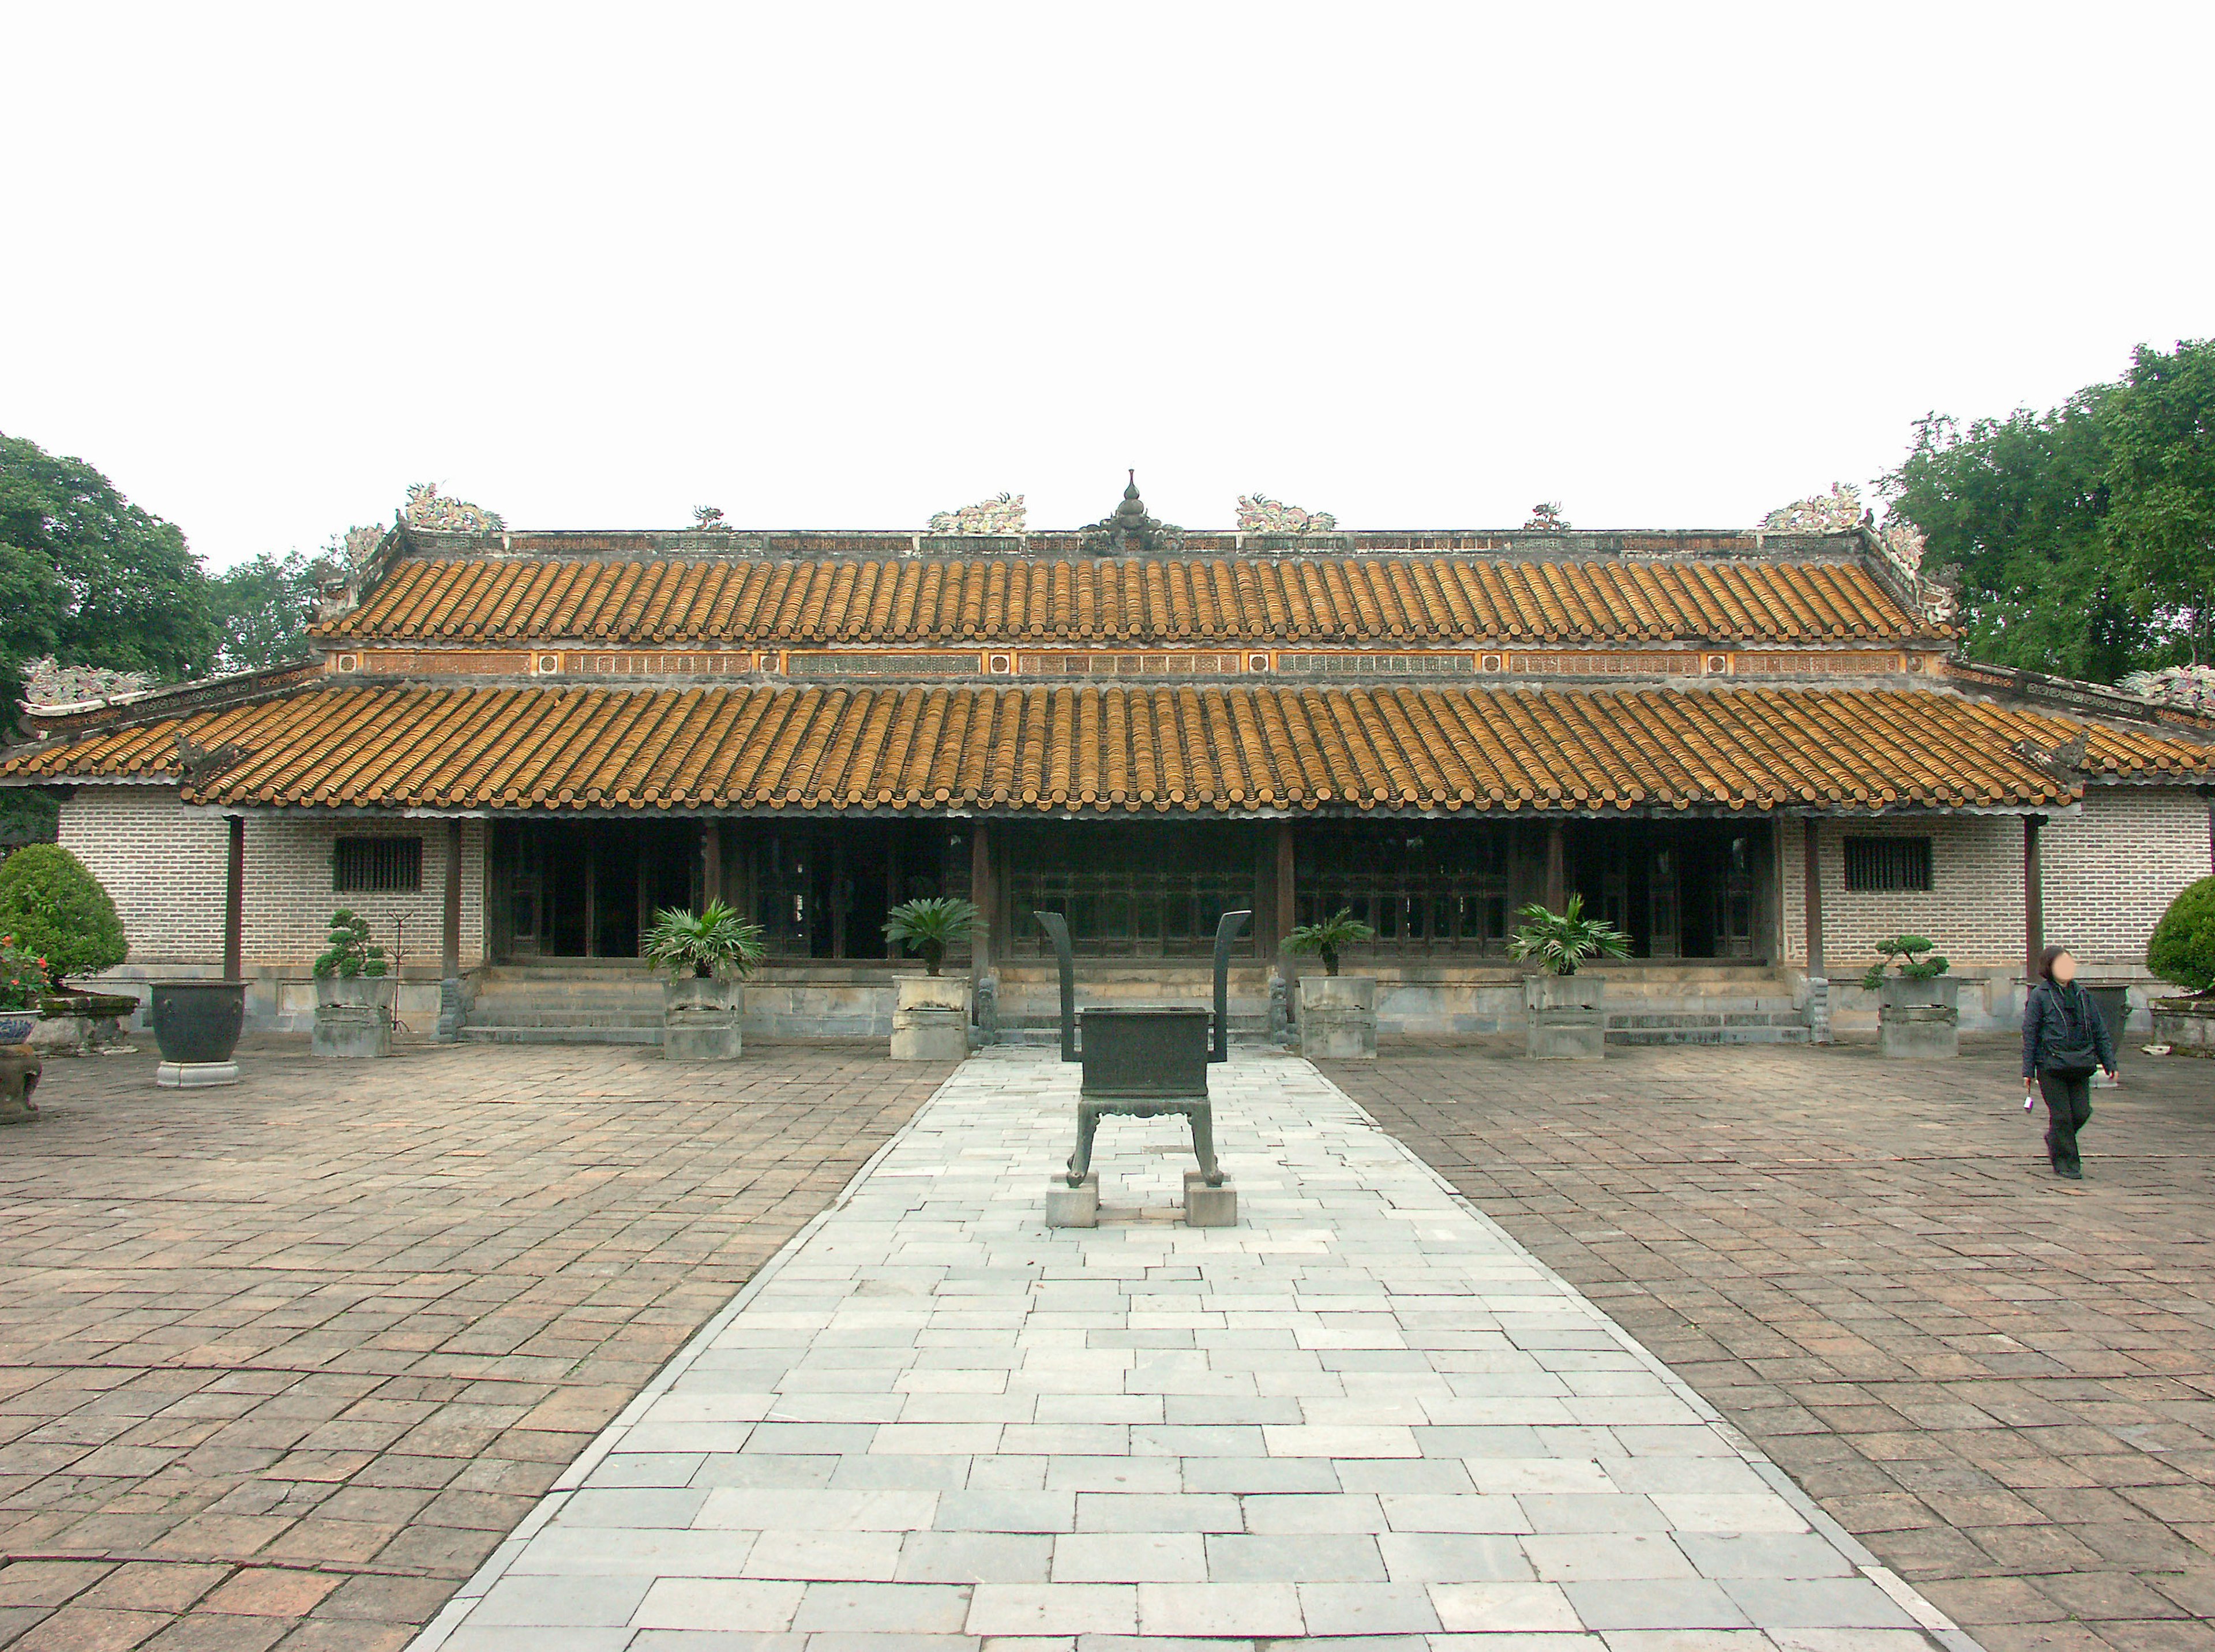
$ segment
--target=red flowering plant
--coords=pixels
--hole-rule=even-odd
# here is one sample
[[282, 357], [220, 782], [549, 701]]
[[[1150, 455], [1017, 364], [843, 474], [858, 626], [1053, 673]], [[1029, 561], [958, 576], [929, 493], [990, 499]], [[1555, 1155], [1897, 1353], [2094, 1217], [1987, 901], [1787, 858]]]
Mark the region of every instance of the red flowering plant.
[[47, 990], [48, 976], [47, 961], [18, 945], [13, 935], [0, 936], [0, 1011], [21, 1011], [34, 1009], [40, 996]]

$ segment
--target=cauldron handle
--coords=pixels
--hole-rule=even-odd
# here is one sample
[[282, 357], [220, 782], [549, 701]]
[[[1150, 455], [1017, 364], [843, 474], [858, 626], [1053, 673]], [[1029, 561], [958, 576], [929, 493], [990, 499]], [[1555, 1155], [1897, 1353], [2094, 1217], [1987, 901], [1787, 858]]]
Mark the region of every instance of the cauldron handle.
[[1058, 960], [1060, 992], [1060, 1059], [1066, 1064], [1079, 1059], [1077, 1041], [1073, 955], [1065, 916], [1058, 912], [1034, 911], [1032, 915], [1053, 942]]
[[1210, 1062], [1222, 1062], [1227, 1060], [1227, 979], [1230, 943], [1253, 918], [1250, 908], [1224, 912], [1218, 924], [1214, 947], [1213, 994], [1213, 1029]]

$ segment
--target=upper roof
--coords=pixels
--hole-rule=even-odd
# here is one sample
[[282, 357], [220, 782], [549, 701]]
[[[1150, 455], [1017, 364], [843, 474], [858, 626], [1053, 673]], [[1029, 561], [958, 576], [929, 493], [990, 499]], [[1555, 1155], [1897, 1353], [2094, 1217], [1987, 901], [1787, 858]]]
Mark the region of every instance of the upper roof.
[[315, 628], [319, 638], [371, 641], [925, 644], [953, 641], [1166, 643], [1178, 641], [1365, 642], [1764, 641], [1795, 644], [1937, 638], [1949, 632], [1921, 618], [1862, 558], [1493, 559], [1436, 554], [967, 561], [951, 557], [598, 560], [538, 556], [396, 560], [358, 606]]
[[1593, 691], [1481, 687], [909, 687], [486, 688], [396, 685], [298, 688], [243, 703], [92, 728], [0, 759], [0, 782], [140, 781], [180, 783], [187, 801], [241, 807], [537, 810], [938, 810], [956, 813], [1323, 810], [1630, 812], [1796, 808], [1853, 814], [1904, 809], [2028, 809], [2066, 805], [2093, 779], [2176, 781], [2215, 774], [2215, 748], [2017, 709], [1941, 691], [1744, 688]]

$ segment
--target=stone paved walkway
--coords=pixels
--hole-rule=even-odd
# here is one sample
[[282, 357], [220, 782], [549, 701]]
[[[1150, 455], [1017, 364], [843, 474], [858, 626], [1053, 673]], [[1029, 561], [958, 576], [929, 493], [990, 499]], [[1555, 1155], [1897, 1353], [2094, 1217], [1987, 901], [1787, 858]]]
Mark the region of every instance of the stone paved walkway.
[[832, 1198], [948, 1071], [895, 1066], [867, 1050], [770, 1047], [729, 1067], [674, 1066], [652, 1053], [604, 1048], [420, 1048], [382, 1063], [317, 1061], [296, 1045], [248, 1051], [238, 1088], [185, 1093], [154, 1090], [151, 1055], [49, 1062], [39, 1121], [0, 1133], [0, 1636], [10, 1652], [395, 1652], [483, 1559], [580, 1450], [756, 1268]]
[[1076, 1073], [1044, 1053], [999, 1052], [968, 1062], [857, 1183], [628, 1407], [417, 1643], [445, 1652], [647, 1652], [657, 1649], [917, 1652], [973, 1647], [1071, 1652], [1122, 1641], [1336, 1639], [1506, 1652], [1894, 1652], [1968, 1645], [1574, 1291], [1465, 1206], [1304, 1062], [1253, 1055], [1217, 1070], [1218, 1139], [1242, 1201], [1241, 1226], [1194, 1231], [1166, 1220], [1188, 1158], [1175, 1121], [1108, 1121], [1098, 1159], [1110, 1221], [1088, 1231], [1045, 1229], [1041, 1196], [1072, 1135]]
[[1330, 1072], [1385, 1125], [1695, 1386], [1841, 1521], [1993, 1652], [2209, 1652], [2215, 1642], [2215, 1063], [2126, 1056], [2125, 1088], [2095, 1091], [2083, 1184], [2057, 1182], [2043, 1164], [2040, 1117], [2025, 1118], [2013, 1040], [1996, 1040], [1950, 1063], [1886, 1063], [1871, 1049], [1611, 1050], [1604, 1067], [1534, 1065], [1503, 1050], [1408, 1051]]

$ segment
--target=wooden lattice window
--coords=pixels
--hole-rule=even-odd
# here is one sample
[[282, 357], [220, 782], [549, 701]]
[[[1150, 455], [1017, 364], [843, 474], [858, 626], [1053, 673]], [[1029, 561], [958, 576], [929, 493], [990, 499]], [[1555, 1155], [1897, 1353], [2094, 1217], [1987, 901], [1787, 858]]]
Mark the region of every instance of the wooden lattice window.
[[1932, 838], [1926, 837], [1846, 836], [1844, 839], [1844, 881], [1848, 891], [1885, 892], [1927, 892], [1932, 888]]
[[1296, 918], [1300, 924], [1317, 923], [1343, 910], [1377, 930], [1377, 949], [1392, 952], [1443, 949], [1504, 953], [1511, 915], [1510, 833], [1503, 828], [1426, 823], [1401, 827], [1320, 826], [1303, 831], [1296, 863]]
[[421, 889], [422, 839], [417, 836], [351, 836], [334, 838], [333, 852], [334, 890], [340, 892], [414, 892]]

